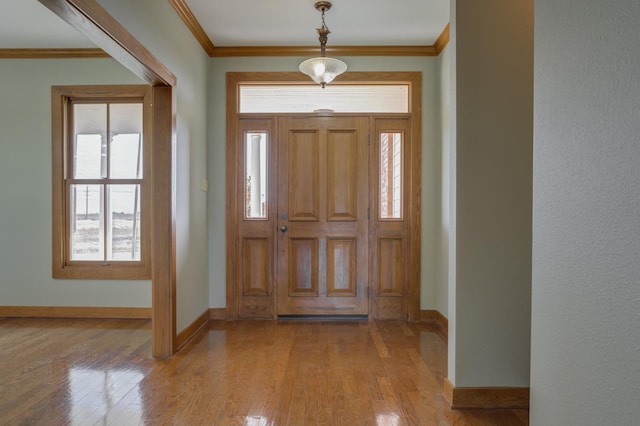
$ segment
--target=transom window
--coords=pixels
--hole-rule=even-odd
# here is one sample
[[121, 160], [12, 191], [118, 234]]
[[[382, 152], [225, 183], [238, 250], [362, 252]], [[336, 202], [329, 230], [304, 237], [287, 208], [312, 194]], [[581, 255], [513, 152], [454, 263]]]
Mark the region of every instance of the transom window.
[[54, 114], [54, 165], [54, 277], [79, 278], [149, 278], [149, 194], [148, 145], [145, 141], [145, 103], [149, 101], [146, 86], [118, 86], [105, 90], [89, 87], [54, 87]]
[[355, 113], [365, 112], [370, 113], [409, 113], [409, 84], [331, 84], [320, 90], [319, 85], [293, 84], [239, 84], [239, 113], [296, 113], [319, 112]]

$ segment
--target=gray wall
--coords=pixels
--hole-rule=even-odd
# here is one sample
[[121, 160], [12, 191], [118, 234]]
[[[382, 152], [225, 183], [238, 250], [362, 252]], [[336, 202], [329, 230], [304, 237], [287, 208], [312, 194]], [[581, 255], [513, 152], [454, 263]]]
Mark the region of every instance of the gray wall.
[[207, 177], [207, 88], [208, 56], [167, 1], [147, 0], [99, 0], [100, 4], [177, 77], [176, 136], [176, 200], [177, 297], [177, 332], [181, 331], [208, 308], [208, 234], [207, 193], [200, 190], [200, 182]]
[[636, 0], [601, 1], [595, 0], [536, 0], [535, 31], [535, 89], [532, 343], [531, 366], [531, 425], [638, 425], [640, 421], [640, 31], [640, 3]]
[[493, 386], [529, 386], [531, 271], [532, 147], [533, 77], [533, 0], [488, 0], [484, 1], [452, 0], [452, 62], [450, 70], [453, 80], [451, 115], [453, 128], [450, 149], [450, 183], [451, 187], [449, 313], [449, 379], [456, 387]]
[[0, 306], [89, 306], [112, 307], [151, 307], [151, 281], [95, 280], [52, 280], [51, 138], [51, 85], [142, 84], [140, 80], [112, 59], [2, 59], [0, 65], [0, 165]]
[[439, 68], [440, 98], [439, 115], [440, 113], [439, 158], [437, 166], [440, 184], [438, 202], [438, 226], [439, 234], [437, 240], [439, 245], [436, 252], [436, 283], [433, 294], [435, 308], [444, 315], [448, 316], [449, 251], [449, 242], [451, 237], [450, 208], [451, 201], [450, 196], [452, 190], [450, 177], [451, 151], [451, 84], [451, 61], [450, 56], [451, 48], [447, 46], [441, 53], [438, 60]]

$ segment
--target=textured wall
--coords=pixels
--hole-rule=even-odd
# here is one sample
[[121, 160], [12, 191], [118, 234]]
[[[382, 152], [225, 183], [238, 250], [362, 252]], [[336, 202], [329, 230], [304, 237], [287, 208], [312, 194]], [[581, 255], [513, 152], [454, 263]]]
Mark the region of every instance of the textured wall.
[[51, 85], [118, 84], [141, 84], [140, 80], [112, 59], [2, 59], [0, 63], [0, 298], [0, 306], [89, 306], [112, 307], [151, 307], [151, 281], [107, 280], [72, 280], [52, 279], [51, 208]]
[[449, 378], [456, 387], [493, 386], [529, 386], [531, 271], [531, 250], [533, 63], [533, 0], [489, 0], [485, 1], [459, 0], [452, 3], [452, 14], [455, 62], [450, 67], [455, 76], [455, 99], [451, 111], [455, 131], [450, 149], [452, 198], [456, 198], [450, 211], [453, 233], [449, 261], [454, 273], [450, 276], [449, 309], [450, 351]]
[[176, 306], [177, 332], [181, 331], [208, 308], [208, 230], [207, 193], [200, 190], [201, 180], [207, 177], [207, 86], [208, 56], [167, 1], [147, 0], [99, 0], [100, 4], [112, 15], [177, 77], [176, 94], [176, 214], [177, 287]]
[[595, 0], [536, 0], [535, 33], [535, 113], [534, 180], [531, 421], [533, 425], [638, 425], [640, 421], [640, 43], [640, 2], [633, 0], [606, 2]]
[[451, 60], [451, 47], [446, 47], [439, 57], [440, 103], [440, 138], [438, 167], [440, 187], [438, 203], [439, 210], [438, 214], [439, 224], [438, 244], [436, 270], [436, 282], [434, 291], [435, 309], [448, 317], [448, 284], [449, 262], [449, 241], [452, 236], [450, 219], [451, 185], [450, 177], [451, 151], [451, 139], [452, 135], [450, 123], [451, 119]]

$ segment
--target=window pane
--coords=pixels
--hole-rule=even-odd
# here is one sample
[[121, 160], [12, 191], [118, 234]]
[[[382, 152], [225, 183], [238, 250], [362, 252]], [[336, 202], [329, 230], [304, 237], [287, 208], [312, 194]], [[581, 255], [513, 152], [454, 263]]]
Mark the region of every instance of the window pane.
[[109, 104], [110, 112], [109, 118], [111, 139], [110, 143], [109, 160], [109, 177], [115, 179], [142, 178], [142, 104], [136, 103], [130, 103], [126, 104]]
[[385, 219], [398, 219], [402, 218], [402, 133], [380, 133], [380, 218]]
[[106, 104], [74, 104], [73, 108], [74, 112], [73, 165], [73, 178], [101, 178], [106, 177], [106, 139], [107, 123]]
[[265, 85], [245, 84], [240, 86], [239, 112], [244, 113], [301, 112], [312, 112], [320, 110], [330, 110], [336, 112], [376, 112], [407, 113], [409, 109], [409, 86], [405, 84], [369, 85], [345, 85], [335, 84], [329, 85], [322, 89], [317, 85], [295, 85], [279, 84]]
[[140, 260], [140, 185], [108, 185], [107, 210], [107, 260]]
[[246, 218], [267, 218], [267, 158], [266, 154], [267, 148], [267, 132], [248, 132], [245, 136], [245, 180], [246, 184], [245, 201], [245, 206]]
[[110, 151], [110, 177], [113, 179], [131, 179], [142, 178], [142, 142], [140, 134], [120, 134], [112, 136]]
[[103, 237], [104, 221], [101, 213], [103, 202], [103, 185], [70, 185], [70, 192], [71, 205], [70, 220], [71, 246], [71, 260], [104, 260], [104, 244]]

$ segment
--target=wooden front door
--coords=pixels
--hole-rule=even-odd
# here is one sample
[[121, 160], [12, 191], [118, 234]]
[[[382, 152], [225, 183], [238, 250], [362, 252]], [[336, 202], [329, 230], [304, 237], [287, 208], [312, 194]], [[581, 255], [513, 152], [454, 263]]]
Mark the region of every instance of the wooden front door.
[[276, 216], [277, 236], [276, 269], [277, 315], [368, 315], [369, 268], [368, 263], [368, 218], [369, 180], [368, 117], [343, 117], [280, 117], [278, 123], [277, 212]]

